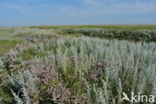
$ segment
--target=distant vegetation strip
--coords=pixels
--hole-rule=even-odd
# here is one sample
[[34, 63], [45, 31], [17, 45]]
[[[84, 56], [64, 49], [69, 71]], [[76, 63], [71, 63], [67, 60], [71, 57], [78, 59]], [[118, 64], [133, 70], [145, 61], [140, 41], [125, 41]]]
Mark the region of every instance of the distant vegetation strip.
[[142, 41], [152, 41], [156, 42], [156, 30], [137, 30], [133, 31], [123, 30], [116, 30], [100, 29], [62, 29], [61, 32], [62, 30], [64, 34], [81, 34], [86, 36], [97, 37], [103, 38], [114, 39], [114, 38], [116, 39], [120, 39], [120, 40], [124, 39], [127, 40]]
[[143, 41], [152, 41], [156, 42], [156, 25], [69, 25], [67, 26], [32, 26], [28, 28], [32, 28], [47, 29], [54, 29], [58, 30], [62, 32], [62, 34], [71, 34], [69, 35], [81, 34], [86, 36], [97, 37], [110, 39], [114, 39], [126, 40]]
[[52, 29], [67, 28], [94, 28], [109, 29], [120, 29], [124, 30], [124, 29], [128, 30], [132, 30], [145, 29], [152, 30], [156, 30], [156, 25], [56, 25], [50, 26], [46, 25], [42, 25], [40, 26], [29, 26], [29, 28], [33, 28], [46, 29]]

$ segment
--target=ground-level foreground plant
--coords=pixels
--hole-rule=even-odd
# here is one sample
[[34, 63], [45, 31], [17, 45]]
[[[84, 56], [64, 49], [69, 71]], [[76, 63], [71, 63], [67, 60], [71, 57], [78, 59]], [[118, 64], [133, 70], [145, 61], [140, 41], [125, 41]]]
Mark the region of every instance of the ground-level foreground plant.
[[4, 67], [8, 72], [9, 79], [7, 84], [4, 85], [8, 86], [5, 92], [8, 93], [11, 99], [10, 103], [21, 104], [86, 104], [125, 104], [125, 102], [121, 102], [122, 95], [123, 91], [129, 95], [132, 91], [138, 93], [147, 94], [147, 95], [151, 94], [156, 96], [156, 70], [156, 43], [142, 43], [140, 42], [136, 43], [124, 41], [110, 40], [103, 40], [95, 38], [81, 37], [77, 37], [79, 38], [65, 39], [61, 38], [55, 41], [42, 42], [38, 44], [31, 43], [29, 47], [24, 48], [22, 47], [18, 47], [3, 58]]

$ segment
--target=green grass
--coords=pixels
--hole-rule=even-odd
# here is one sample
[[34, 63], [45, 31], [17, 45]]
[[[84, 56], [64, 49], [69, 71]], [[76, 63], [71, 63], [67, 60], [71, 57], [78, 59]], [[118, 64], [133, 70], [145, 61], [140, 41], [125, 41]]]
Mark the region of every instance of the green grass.
[[11, 34], [14, 32], [12, 30], [5, 28], [0, 28], [0, 56], [1, 56], [6, 53], [16, 45], [17, 43], [14, 39], [13, 41]]
[[12, 41], [8, 40], [0, 40], [0, 56], [1, 56], [7, 53], [7, 51], [8, 53], [10, 49], [14, 49], [12, 48], [14, 47], [19, 43], [17, 41], [13, 40]]
[[10, 35], [13, 31], [5, 29], [0, 29], [0, 40], [7, 40], [11, 39], [10, 36], [12, 35]]
[[14, 34], [16, 30], [17, 32], [18, 28], [14, 29], [16, 28], [7, 28], [3, 27], [5, 28], [0, 28], [0, 56], [2, 56], [8, 52], [12, 49], [18, 44], [21, 44], [25, 42], [21, 40], [21, 37], [15, 37]]

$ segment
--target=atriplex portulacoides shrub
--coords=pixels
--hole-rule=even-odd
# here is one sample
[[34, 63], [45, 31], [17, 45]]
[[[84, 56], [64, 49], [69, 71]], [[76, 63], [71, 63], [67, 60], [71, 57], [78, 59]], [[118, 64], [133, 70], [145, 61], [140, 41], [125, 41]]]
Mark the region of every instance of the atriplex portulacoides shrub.
[[4, 66], [10, 74], [11, 78], [11, 82], [9, 83], [11, 92], [10, 94], [14, 102], [30, 103], [35, 104], [41, 103], [50, 104], [48, 103], [77, 104], [117, 104], [121, 103], [122, 92], [126, 92], [129, 96], [132, 91], [138, 93], [147, 94], [147, 95], [151, 94], [156, 95], [156, 90], [155, 92], [156, 85], [155, 80], [156, 82], [156, 43], [142, 43], [140, 42], [136, 43], [124, 41], [112, 40], [103, 40], [95, 38], [79, 37], [80, 38], [65, 39], [61, 38], [55, 41], [42, 42], [38, 44], [31, 43], [31, 47], [16, 49], [9, 54], [11, 56], [3, 58]]

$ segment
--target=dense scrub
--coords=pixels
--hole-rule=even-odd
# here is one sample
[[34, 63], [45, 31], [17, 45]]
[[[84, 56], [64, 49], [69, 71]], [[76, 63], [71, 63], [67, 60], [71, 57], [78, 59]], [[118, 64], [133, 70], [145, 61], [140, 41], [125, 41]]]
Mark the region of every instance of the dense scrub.
[[111, 39], [129, 40], [138, 41], [155, 41], [156, 43], [156, 31], [154, 30], [132, 30], [134, 31], [130, 30], [121, 30], [105, 29], [77, 29], [69, 28], [67, 29], [61, 29], [61, 32], [62, 30], [64, 34], [82, 34], [86, 36], [97, 37]]
[[145, 30], [143, 29], [151, 30], [155, 30], [156, 29], [156, 25], [62, 25], [48, 26], [43, 25], [39, 26], [29, 26], [29, 28], [45, 29], [55, 29], [70, 28], [75, 28], [73, 29], [78, 28], [84, 29], [82, 28], [93, 29], [97, 28], [100, 29], [108, 29], [123, 30], [140, 30], [138, 29]]
[[[20, 36], [23, 40], [28, 42], [27, 46], [20, 45], [16, 46], [14, 50], [4, 56], [1, 60], [1, 69], [5, 74], [5, 78], [3, 73], [0, 73], [1, 77], [0, 84], [2, 86], [1, 91], [6, 97], [1, 97], [0, 103], [5, 104], [71, 104], [124, 104], [126, 103], [121, 101], [122, 93], [123, 92], [127, 93], [129, 96], [132, 91], [138, 93], [145, 94], [149, 95], [152, 94], [156, 96], [156, 82], [155, 84], [156, 76], [156, 43], [152, 42], [148, 43], [140, 42], [135, 43], [133, 42], [115, 40], [109, 40], [85, 37], [59, 37], [50, 33], [50, 34], [44, 33], [47, 31], [38, 30], [40, 35], [36, 35], [37, 31], [35, 32], [26, 32]], [[83, 34], [87, 34], [93, 36], [97, 34], [100, 35], [102, 31], [100, 30], [96, 31], [96, 30], [90, 33], [90, 30], [78, 30], [78, 32], [82, 31]], [[14, 35], [19, 36], [19, 32]], [[101, 31], [100, 34], [97, 33]]]

